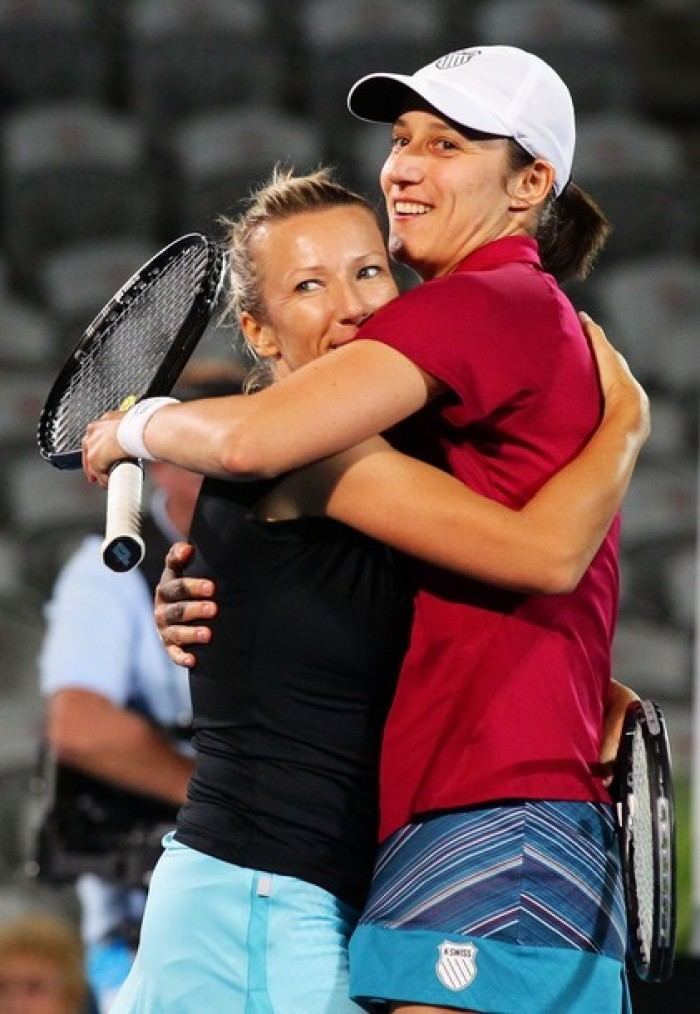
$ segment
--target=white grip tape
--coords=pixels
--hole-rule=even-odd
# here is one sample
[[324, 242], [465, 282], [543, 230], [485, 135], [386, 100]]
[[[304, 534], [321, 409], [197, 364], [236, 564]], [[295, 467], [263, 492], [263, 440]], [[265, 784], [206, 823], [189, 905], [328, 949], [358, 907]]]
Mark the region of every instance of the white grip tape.
[[145, 553], [145, 545], [140, 535], [141, 521], [141, 504], [143, 484], [143, 469], [138, 461], [123, 461], [116, 464], [109, 475], [107, 495], [107, 509], [105, 538], [102, 544], [102, 553], [104, 562], [110, 569], [121, 572], [129, 571], [140, 563]]

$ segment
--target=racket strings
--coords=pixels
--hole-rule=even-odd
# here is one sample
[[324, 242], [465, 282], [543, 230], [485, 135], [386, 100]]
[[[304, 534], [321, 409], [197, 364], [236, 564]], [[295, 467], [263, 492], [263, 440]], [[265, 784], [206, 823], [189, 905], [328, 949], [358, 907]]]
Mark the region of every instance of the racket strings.
[[632, 751], [631, 784], [632, 807], [630, 814], [630, 828], [632, 844], [632, 854], [638, 915], [636, 931], [643, 957], [646, 962], [650, 960], [653, 942], [655, 897], [654, 880], [654, 823], [652, 811], [652, 795], [643, 730], [638, 726], [634, 731]]
[[134, 286], [122, 303], [95, 321], [93, 338], [78, 355], [78, 364], [56, 406], [48, 427], [48, 441], [51, 452], [58, 453], [79, 447], [87, 424], [107, 411], [118, 409], [123, 400], [130, 396], [139, 399], [145, 395], [167, 352], [182, 327], [209, 272], [210, 257], [207, 247], [201, 244], [187, 248], [159, 269], [157, 273]]

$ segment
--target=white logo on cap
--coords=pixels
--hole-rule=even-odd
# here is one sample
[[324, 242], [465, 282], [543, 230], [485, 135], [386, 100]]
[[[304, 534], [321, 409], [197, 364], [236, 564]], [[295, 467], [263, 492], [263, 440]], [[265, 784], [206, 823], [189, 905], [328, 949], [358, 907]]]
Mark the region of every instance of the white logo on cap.
[[435, 62], [435, 67], [440, 70], [447, 70], [464, 65], [470, 61], [476, 56], [481, 54], [481, 50], [470, 50], [462, 49], [445, 55]]
[[437, 977], [444, 987], [452, 991], [460, 991], [468, 987], [477, 975], [476, 958], [478, 948], [473, 944], [456, 944], [449, 941], [444, 941], [439, 946], [439, 958], [435, 968]]

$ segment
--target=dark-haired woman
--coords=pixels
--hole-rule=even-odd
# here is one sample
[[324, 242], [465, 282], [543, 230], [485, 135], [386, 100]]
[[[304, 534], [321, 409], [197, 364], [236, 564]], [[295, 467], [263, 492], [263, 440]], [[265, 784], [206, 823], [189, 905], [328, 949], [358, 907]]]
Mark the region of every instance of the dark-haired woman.
[[[509, 47], [476, 47], [447, 55], [412, 76], [372, 75], [357, 83], [349, 98], [358, 116], [394, 123], [392, 149], [382, 173], [393, 255], [418, 271], [425, 282], [368, 319], [352, 342], [254, 397], [163, 407], [146, 418], [139, 437], [151, 455], [223, 478], [275, 475], [352, 446], [419, 411], [410, 449], [448, 468], [474, 490], [518, 508], [587, 442], [599, 419], [601, 406], [595, 370], [578, 318], [556, 281], [586, 273], [608, 227], [593, 204], [570, 181], [575, 132], [572, 102], [563, 81], [537, 57]], [[626, 1000], [621, 887], [610, 800], [597, 764], [617, 599], [617, 528], [615, 524], [581, 582], [571, 593], [553, 598], [504, 592], [425, 569], [420, 575], [413, 632], [385, 733], [381, 783], [382, 844], [370, 901], [354, 938], [354, 995], [378, 999], [403, 1012], [438, 1009], [618, 1014]], [[98, 424], [87, 434], [86, 471], [102, 481], [121, 449], [109, 424]], [[392, 517], [366, 504], [372, 535], [391, 542]]]

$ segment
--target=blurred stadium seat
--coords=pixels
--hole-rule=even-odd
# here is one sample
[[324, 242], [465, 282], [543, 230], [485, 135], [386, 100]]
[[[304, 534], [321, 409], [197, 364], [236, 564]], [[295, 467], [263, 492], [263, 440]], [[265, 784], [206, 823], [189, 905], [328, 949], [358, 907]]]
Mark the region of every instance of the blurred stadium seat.
[[670, 464], [645, 463], [643, 458], [634, 475], [624, 504], [622, 513], [625, 542], [628, 548], [658, 541], [678, 541], [692, 539], [695, 530], [697, 494], [693, 460]]
[[48, 251], [63, 244], [84, 239], [148, 232], [155, 215], [155, 200], [147, 169], [141, 131], [132, 121], [91, 105], [75, 102], [38, 107], [16, 113], [6, 120], [4, 132], [5, 173], [3, 181], [2, 210], [6, 239], [6, 248], [13, 270], [28, 282], [32, 281], [40, 258]]
[[535, 53], [554, 67], [569, 85], [578, 113], [628, 105], [634, 90], [634, 80], [625, 48], [620, 46], [621, 30], [618, 11], [610, 5], [592, 0], [496, 0], [478, 8], [474, 16], [476, 43], [515, 45]]
[[351, 4], [341, 0], [307, 0], [300, 12], [305, 51], [299, 70], [304, 74], [304, 93], [308, 113], [325, 133], [328, 156], [342, 158], [348, 155], [347, 134], [352, 122], [346, 107], [347, 92], [354, 81], [365, 74], [377, 71], [413, 72], [451, 47], [446, 37], [446, 6], [443, 0], [404, 0], [399, 4], [386, 0], [360, 0]]
[[694, 218], [698, 205], [683, 158], [683, 149], [674, 133], [630, 114], [608, 113], [581, 118], [578, 128], [577, 147], [573, 170], [575, 181], [591, 193], [613, 224], [614, 230], [604, 254], [606, 267], [611, 260], [667, 251], [692, 253], [696, 226]]
[[613, 655], [615, 678], [633, 687], [642, 696], [682, 699], [690, 693], [691, 682], [692, 648], [689, 635], [671, 626], [636, 617], [628, 618], [623, 617], [617, 625]]
[[96, 524], [100, 526], [104, 519], [105, 499], [103, 491], [88, 485], [81, 471], [59, 471], [40, 458], [37, 452], [31, 451], [12, 462], [9, 469], [9, 508], [14, 528], [26, 535], [38, 535], [47, 530], [51, 531], [65, 527], [88, 528]]
[[16, 447], [30, 447], [33, 453], [36, 447], [36, 431], [38, 418], [55, 373], [47, 369], [45, 362], [41, 371], [4, 368], [0, 377], [0, 446], [5, 453]]
[[[694, 257], [669, 254], [660, 256], [621, 261], [607, 266], [595, 274], [595, 293], [606, 325], [640, 377], [665, 386], [671, 391], [684, 391], [700, 382], [700, 365], [697, 350], [700, 333], [700, 265]], [[676, 363], [675, 358], [677, 351], [680, 357]]]
[[101, 43], [89, 5], [79, 0], [0, 0], [0, 106], [6, 109], [13, 104], [50, 101], [69, 96], [98, 100], [104, 96], [108, 70], [107, 53]]
[[105, 518], [105, 496], [103, 491], [88, 485], [81, 471], [58, 471], [41, 458], [33, 447], [10, 457], [6, 464], [3, 488], [0, 493], [6, 501], [7, 527], [13, 531], [21, 551], [23, 582], [37, 596], [47, 598], [58, 570], [86, 533], [102, 530]]
[[643, 460], [648, 463], [681, 462], [694, 468], [694, 449], [697, 438], [697, 421], [694, 400], [685, 401], [672, 394], [666, 394], [658, 391], [653, 394], [653, 422], [650, 436], [643, 452]]
[[274, 34], [269, 31], [266, 5], [252, 0], [143, 0], [128, 7], [127, 91], [129, 106], [158, 131], [197, 112], [245, 101], [273, 102], [282, 99], [284, 59]]
[[44, 369], [56, 360], [58, 349], [56, 338], [57, 329], [52, 318], [32, 304], [13, 296], [0, 294], [0, 318], [2, 322], [3, 335], [0, 344], [0, 362], [4, 370], [11, 367], [38, 368]]
[[689, 632], [693, 632], [696, 618], [697, 560], [695, 546], [691, 540], [686, 545], [669, 557], [666, 564], [664, 590], [671, 617], [676, 624]]
[[0, 538], [0, 602], [3, 602], [18, 592], [22, 584], [21, 552], [17, 542], [7, 533], [1, 533]]
[[379, 172], [389, 154], [391, 145], [391, 127], [386, 124], [362, 123], [350, 126], [345, 136], [351, 140], [348, 145], [349, 157], [343, 166], [344, 176], [369, 197], [380, 207], [384, 204], [379, 183]]
[[673, 131], [653, 123], [635, 113], [608, 111], [602, 113], [580, 117], [578, 123], [574, 172], [577, 177], [596, 181], [623, 176], [648, 176], [655, 179], [680, 178], [684, 172], [683, 149], [678, 137]]
[[61, 339], [61, 353], [66, 354], [76, 343], [87, 326], [102, 307], [137, 269], [155, 254], [161, 245], [157, 239], [140, 236], [87, 241], [58, 248], [44, 259], [38, 277], [38, 285], [43, 302], [56, 322]]
[[194, 118], [176, 129], [173, 140], [173, 161], [179, 184], [173, 200], [180, 228], [210, 230], [216, 218], [223, 213], [235, 214], [237, 202], [248, 194], [252, 186], [268, 177], [276, 161], [293, 166], [300, 172], [312, 170], [319, 161], [320, 136], [311, 123], [277, 110], [258, 106], [244, 106]]
[[663, 122], [674, 124], [678, 127], [690, 128], [697, 122], [700, 105], [700, 4], [695, 0], [647, 0], [643, 3], [630, 5], [626, 22], [626, 43], [637, 70], [637, 101], [640, 109]]

